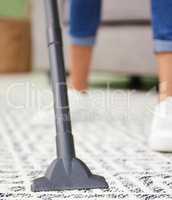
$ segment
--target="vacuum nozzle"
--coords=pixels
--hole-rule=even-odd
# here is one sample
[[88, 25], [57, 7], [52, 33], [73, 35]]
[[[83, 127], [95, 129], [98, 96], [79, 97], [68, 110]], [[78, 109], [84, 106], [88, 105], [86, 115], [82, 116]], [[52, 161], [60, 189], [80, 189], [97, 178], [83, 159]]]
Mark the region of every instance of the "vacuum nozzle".
[[58, 191], [63, 190], [86, 189], [107, 188], [108, 188], [108, 185], [103, 177], [95, 175], [92, 174], [88, 168], [83, 162], [78, 159], [74, 158], [71, 162], [71, 167], [68, 172], [65, 168], [64, 163], [62, 159], [58, 159], [53, 161], [53, 162], [48, 169], [45, 176], [41, 178], [34, 180], [32, 185], [30, 189], [34, 192]]

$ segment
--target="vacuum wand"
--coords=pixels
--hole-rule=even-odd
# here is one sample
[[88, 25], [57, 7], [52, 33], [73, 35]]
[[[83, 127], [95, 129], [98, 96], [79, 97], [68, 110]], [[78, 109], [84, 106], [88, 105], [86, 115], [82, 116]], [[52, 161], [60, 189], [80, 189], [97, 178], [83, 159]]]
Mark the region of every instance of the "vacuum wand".
[[66, 82], [63, 49], [62, 32], [60, 26], [60, 21], [59, 17], [57, 0], [44, 0], [47, 22], [47, 32], [48, 40], [49, 56], [51, 68], [52, 80], [54, 103], [55, 118], [56, 128], [56, 139], [57, 157], [51, 164], [47, 170], [45, 176], [34, 180], [31, 189], [33, 192], [50, 191], [64, 190], [81, 189], [108, 188], [108, 184], [103, 177], [92, 174], [87, 166], [80, 160], [76, 158], [72, 132], [70, 115], [68, 99]]
[[65, 74], [64, 62], [63, 49], [62, 34], [59, 17], [58, 12], [57, 2], [53, 0], [45, 0], [45, 4], [47, 20], [47, 29], [49, 53], [50, 59], [51, 69], [51, 73], [53, 89], [54, 101], [54, 105], [56, 124], [56, 129], [57, 137], [56, 135], [57, 147], [57, 154], [58, 158], [64, 159], [64, 162], [70, 163], [73, 157], [75, 157], [75, 153], [71, 128], [71, 123], [70, 116], [68, 99], [67, 94], [67, 88]]

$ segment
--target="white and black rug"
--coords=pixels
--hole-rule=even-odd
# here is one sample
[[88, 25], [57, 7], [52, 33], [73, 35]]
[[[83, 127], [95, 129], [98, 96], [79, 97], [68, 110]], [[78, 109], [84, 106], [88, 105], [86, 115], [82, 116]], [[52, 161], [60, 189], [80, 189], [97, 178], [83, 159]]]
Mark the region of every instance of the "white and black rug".
[[[50, 163], [55, 157], [55, 130], [52, 107], [38, 107], [37, 103], [33, 105], [30, 100], [23, 99], [22, 89], [18, 88], [15, 92], [16, 96], [13, 102], [10, 100], [1, 101], [0, 124], [0, 200], [18, 200], [41, 199], [45, 200], [66, 199], [105, 199], [146, 200], [172, 199], [172, 154], [162, 154], [153, 152], [148, 148], [147, 143], [151, 122], [153, 110], [156, 103], [156, 96], [153, 91], [146, 93], [138, 93], [134, 91], [94, 90], [85, 98], [80, 98], [76, 100], [74, 96], [70, 95], [70, 101], [72, 105], [72, 118], [73, 132], [75, 140], [77, 156], [84, 161], [95, 174], [103, 175], [109, 184], [110, 188], [106, 190], [99, 189], [86, 191], [71, 191], [40, 193], [32, 193], [30, 189], [31, 181], [35, 178], [42, 176]], [[46, 86], [40, 89], [39, 98], [42, 94], [46, 97], [50, 88]], [[6, 98], [3, 94], [1, 92], [1, 98]], [[51, 100], [51, 93], [47, 98]], [[43, 89], [47, 92], [43, 94]]]

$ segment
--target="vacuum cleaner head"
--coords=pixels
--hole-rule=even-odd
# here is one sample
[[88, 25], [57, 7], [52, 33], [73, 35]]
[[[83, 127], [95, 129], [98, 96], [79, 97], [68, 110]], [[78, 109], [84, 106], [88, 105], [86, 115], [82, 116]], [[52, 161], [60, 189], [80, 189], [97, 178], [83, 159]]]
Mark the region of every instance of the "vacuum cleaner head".
[[62, 159], [58, 159], [54, 161], [53, 162], [48, 169], [45, 176], [41, 178], [34, 180], [31, 189], [34, 193], [35, 192], [56, 191], [61, 190], [85, 189], [108, 188], [108, 185], [103, 177], [95, 175], [92, 174], [88, 168], [83, 162], [78, 159], [74, 158], [71, 162], [71, 166], [70, 169], [65, 169], [65, 167], [64, 163]]

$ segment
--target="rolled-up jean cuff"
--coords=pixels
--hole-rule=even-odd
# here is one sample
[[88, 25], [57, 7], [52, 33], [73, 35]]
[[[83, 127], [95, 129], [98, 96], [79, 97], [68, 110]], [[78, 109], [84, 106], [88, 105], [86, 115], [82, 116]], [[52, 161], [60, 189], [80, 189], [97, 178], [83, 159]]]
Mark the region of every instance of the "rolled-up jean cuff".
[[172, 40], [163, 40], [155, 39], [154, 41], [155, 51], [156, 53], [167, 52], [172, 52]]
[[96, 38], [94, 36], [86, 37], [77, 37], [71, 36], [70, 39], [70, 43], [75, 45], [84, 46], [94, 46], [96, 42]]

